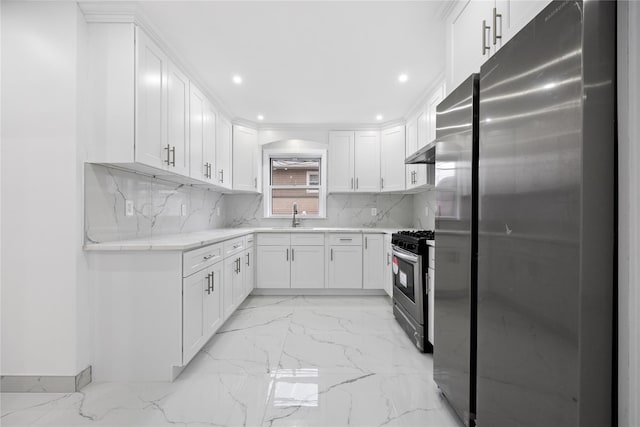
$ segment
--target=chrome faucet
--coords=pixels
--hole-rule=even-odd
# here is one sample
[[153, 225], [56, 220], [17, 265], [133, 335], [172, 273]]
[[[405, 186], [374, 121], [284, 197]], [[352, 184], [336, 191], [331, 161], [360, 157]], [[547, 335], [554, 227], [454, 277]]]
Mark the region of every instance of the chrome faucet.
[[293, 203], [293, 212], [292, 227], [294, 227], [294, 228], [300, 225], [300, 220], [296, 218], [297, 213], [298, 215], [298, 210], [297, 203]]

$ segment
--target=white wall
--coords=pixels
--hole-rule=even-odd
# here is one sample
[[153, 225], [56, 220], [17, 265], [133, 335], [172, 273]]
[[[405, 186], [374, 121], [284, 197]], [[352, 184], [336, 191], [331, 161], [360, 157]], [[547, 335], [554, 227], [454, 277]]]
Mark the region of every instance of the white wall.
[[75, 375], [89, 363], [90, 354], [88, 342], [87, 313], [88, 292], [83, 288], [84, 258], [82, 251], [82, 174], [79, 138], [85, 125], [82, 121], [80, 100], [84, 95], [79, 89], [86, 70], [78, 55], [82, 50], [84, 26], [75, 2], [3, 2], [2, 9], [2, 161], [2, 273], [2, 360], [1, 371], [3, 375]]
[[640, 2], [633, 1], [625, 2], [620, 1], [618, 5], [618, 77], [619, 153], [618, 161], [619, 175], [619, 263], [618, 267], [619, 307], [619, 355], [618, 359], [619, 427], [640, 427], [640, 223], [640, 123], [638, 119], [640, 115]]

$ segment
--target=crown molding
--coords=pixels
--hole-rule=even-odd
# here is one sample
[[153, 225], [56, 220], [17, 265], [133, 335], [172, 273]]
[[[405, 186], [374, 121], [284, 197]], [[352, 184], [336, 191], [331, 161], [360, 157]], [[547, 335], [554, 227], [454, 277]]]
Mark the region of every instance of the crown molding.
[[[304, 130], [327, 131], [331, 131], [346, 130], [350, 131], [359, 130], [381, 130], [406, 124], [404, 119], [397, 119], [399, 120], [388, 121], [381, 123], [297, 123], [263, 123], [259, 124], [253, 123], [252, 127], [262, 131], [294, 130], [295, 129]], [[247, 123], [243, 121], [242, 123]]]

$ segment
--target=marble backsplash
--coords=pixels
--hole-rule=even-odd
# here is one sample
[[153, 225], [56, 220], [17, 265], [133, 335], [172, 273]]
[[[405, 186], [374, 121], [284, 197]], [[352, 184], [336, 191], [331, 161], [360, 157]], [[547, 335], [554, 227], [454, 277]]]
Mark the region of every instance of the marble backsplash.
[[[216, 192], [170, 182], [116, 169], [93, 164], [85, 164], [85, 241], [90, 242], [99, 242], [150, 237], [160, 235], [225, 227], [225, 210], [223, 206], [223, 195]], [[125, 200], [131, 200], [134, 207], [133, 216], [125, 216]], [[185, 215], [182, 215], [182, 204], [186, 207]]]
[[435, 193], [432, 189], [413, 195], [413, 208], [412, 227], [416, 229], [422, 229], [435, 230], [435, 210], [436, 206]]
[[[306, 219], [301, 216], [302, 226], [319, 227], [360, 227], [383, 228], [407, 228], [412, 226], [413, 218], [413, 195], [361, 194], [327, 195], [327, 218], [321, 219]], [[262, 226], [269, 227], [290, 226], [291, 219], [264, 218], [263, 195], [225, 195], [225, 204], [227, 227], [257, 227]], [[372, 216], [370, 210], [377, 207], [377, 215]]]

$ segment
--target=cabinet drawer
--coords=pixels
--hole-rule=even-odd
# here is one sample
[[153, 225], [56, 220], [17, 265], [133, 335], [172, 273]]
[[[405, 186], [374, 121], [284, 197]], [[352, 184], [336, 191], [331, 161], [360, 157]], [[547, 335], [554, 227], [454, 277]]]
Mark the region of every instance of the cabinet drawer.
[[223, 242], [224, 248], [224, 257], [226, 258], [232, 255], [240, 252], [244, 250], [244, 237], [241, 237], [230, 240]]
[[329, 234], [329, 245], [362, 245], [362, 234], [358, 233], [338, 233], [334, 234]]
[[244, 237], [245, 241], [244, 239], [245, 248], [249, 248], [254, 246], [254, 234], [251, 234]]
[[263, 246], [269, 245], [270, 246], [289, 246], [291, 242], [290, 235], [289, 233], [262, 233], [257, 235], [257, 244]]
[[291, 236], [291, 245], [312, 246], [324, 246], [325, 238], [323, 233], [292, 233]]
[[434, 269], [435, 267], [435, 247], [433, 246], [428, 246], [428, 267]]
[[222, 244], [218, 243], [189, 251], [183, 253], [183, 277], [187, 277], [194, 273], [219, 261], [222, 260], [223, 248]]

